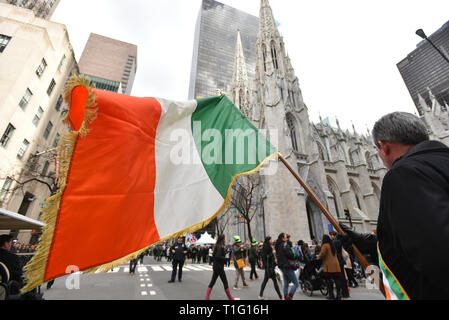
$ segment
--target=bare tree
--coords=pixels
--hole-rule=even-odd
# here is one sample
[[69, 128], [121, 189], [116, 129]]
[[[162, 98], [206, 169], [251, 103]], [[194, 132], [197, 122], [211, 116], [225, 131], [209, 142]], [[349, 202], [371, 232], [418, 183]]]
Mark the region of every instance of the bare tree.
[[251, 227], [251, 223], [256, 214], [257, 213], [261, 203], [259, 199], [260, 176], [257, 174], [241, 177], [233, 184], [232, 191], [231, 204], [237, 211], [239, 215], [245, 222], [247, 228], [248, 234], [250, 241], [253, 237]]
[[55, 172], [49, 172], [51, 165], [55, 160], [56, 149], [50, 149], [30, 156], [20, 173], [16, 174], [2, 174], [2, 179], [9, 178], [15, 182], [15, 187], [9, 190], [3, 190], [9, 194], [13, 195], [17, 191], [21, 190], [24, 195], [25, 193], [25, 186], [33, 182], [42, 184], [46, 186], [52, 195], [57, 189], [55, 181]]
[[227, 206], [229, 207], [214, 220], [215, 224], [215, 228], [217, 236], [223, 235], [232, 217], [232, 212], [234, 211], [232, 206]]

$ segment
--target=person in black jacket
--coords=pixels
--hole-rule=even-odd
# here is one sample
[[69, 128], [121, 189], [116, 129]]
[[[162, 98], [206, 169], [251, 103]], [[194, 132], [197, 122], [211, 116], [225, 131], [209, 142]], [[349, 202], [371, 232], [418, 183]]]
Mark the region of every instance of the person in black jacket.
[[[409, 113], [396, 112], [385, 116], [376, 123], [373, 130], [373, 136], [380, 158], [389, 170], [383, 179], [377, 230], [379, 265], [383, 275], [382, 280], [385, 284], [387, 299], [449, 299], [449, 279], [447, 273], [449, 263], [449, 148], [442, 143], [430, 140], [427, 128], [419, 118]], [[374, 251], [374, 247], [358, 239], [369, 252]]]
[[10, 276], [10, 280], [17, 282], [20, 286], [20, 289], [23, 285], [23, 276], [22, 265], [18, 256], [10, 252], [12, 246], [12, 242], [13, 238], [9, 235], [0, 235], [0, 262], [4, 263], [9, 270]]
[[226, 263], [226, 256], [225, 237], [224, 235], [220, 235], [214, 247], [213, 254], [213, 273], [211, 281], [207, 289], [205, 300], [210, 300], [210, 295], [215, 284], [219, 276], [224, 286], [224, 288], [227, 296], [229, 300], [234, 300], [234, 298], [231, 294], [228, 283], [225, 271], [224, 270], [224, 266]]
[[264, 300], [263, 294], [267, 283], [270, 278], [273, 281], [276, 291], [280, 299], [283, 300], [283, 297], [280, 291], [276, 277], [275, 270], [276, 264], [276, 260], [274, 252], [275, 252], [272, 246], [272, 238], [268, 236], [265, 240], [263, 244], [262, 255], [263, 262], [263, 266], [265, 270], [265, 275], [261, 287], [259, 297], [260, 300]]
[[175, 281], [178, 267], [179, 265], [178, 281], [182, 283], [182, 270], [186, 257], [187, 252], [187, 248], [184, 242], [182, 237], [179, 237], [177, 243], [176, 243], [170, 248], [170, 252], [172, 256], [173, 261], [172, 264], [173, 267], [171, 279], [169, 282], [170, 283], [176, 282]]
[[[295, 293], [299, 285], [298, 278], [297, 278], [293, 269], [289, 264], [289, 260], [295, 260], [295, 255], [290, 245], [289, 247], [287, 235], [285, 233], [281, 233], [278, 237], [275, 246], [276, 256], [278, 263], [278, 265], [281, 270], [283, 275], [284, 287], [284, 300], [292, 300]], [[290, 282], [292, 282], [293, 286], [289, 294], [288, 291]]]

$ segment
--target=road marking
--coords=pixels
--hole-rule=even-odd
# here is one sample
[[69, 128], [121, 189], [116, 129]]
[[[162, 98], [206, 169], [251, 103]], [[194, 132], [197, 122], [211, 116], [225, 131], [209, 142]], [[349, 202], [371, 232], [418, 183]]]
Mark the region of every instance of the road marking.
[[153, 270], [154, 271], [156, 272], [163, 271], [165, 270], [159, 266], [153, 265], [150, 266]]
[[211, 271], [212, 269], [212, 267], [208, 266], [210, 267], [200, 265], [200, 266], [197, 267], [199, 268], [207, 271]]
[[203, 270], [197, 267], [192, 266], [188, 265], [190, 266], [183, 267], [187, 269], [185, 270], [190, 270], [188, 269], [195, 271], [201, 271]]
[[163, 268], [167, 271], [171, 271], [174, 269], [170, 266], [164, 265], [161, 267]]
[[143, 296], [147, 296], [148, 295], [147, 291], [142, 291], [141, 294]]
[[154, 285], [152, 284], [147, 284], [147, 287], [152, 287]]
[[148, 272], [148, 270], [145, 266], [141, 266], [137, 268], [139, 270], [137, 271], [143, 273], [144, 272]]
[[150, 291], [150, 295], [156, 295], [156, 291]]
[[145, 287], [146, 285], [145, 284], [141, 284], [140, 287]]
[[115, 273], [119, 272], [120, 268], [121, 267], [117, 267], [112, 270], [110, 270], [106, 273]]
[[125, 273], [129, 273], [129, 267], [125, 267], [124, 270]]

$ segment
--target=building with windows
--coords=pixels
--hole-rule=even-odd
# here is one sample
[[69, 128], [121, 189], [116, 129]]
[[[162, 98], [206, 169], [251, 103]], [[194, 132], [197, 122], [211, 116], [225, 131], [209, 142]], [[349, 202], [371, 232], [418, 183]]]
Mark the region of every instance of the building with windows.
[[[449, 63], [441, 55], [426, 39], [417, 44], [417, 48], [407, 55], [407, 57], [397, 64], [400, 73], [406, 85], [420, 116], [423, 116], [425, 112], [422, 107], [422, 101], [424, 100], [426, 104], [430, 104], [432, 99], [428, 91], [432, 91], [433, 95], [440, 105], [449, 104]], [[449, 20], [443, 26], [428, 37], [435, 46], [449, 59]]]
[[216, 95], [218, 89], [228, 92], [233, 75], [234, 57], [234, 51], [236, 40], [235, 36], [238, 30], [240, 31], [250, 79], [253, 79], [256, 60], [256, 44], [259, 22], [258, 18], [249, 14], [213, 0], [203, 0], [197, 20], [196, 26], [191, 74], [189, 90], [189, 99], [212, 96]]
[[0, 0], [0, 3], [5, 3], [27, 9], [32, 10], [36, 17], [49, 20], [57, 7], [60, 1], [61, 0]]
[[[65, 106], [63, 96], [65, 84], [70, 75], [79, 73], [73, 50], [66, 29], [64, 25], [36, 17], [31, 10], [0, 3], [0, 37], [1, 41], [0, 62], [0, 207], [38, 220], [40, 214], [41, 204], [48, 198], [55, 183], [55, 149], [59, 139], [68, 129], [63, 122]], [[39, 234], [21, 233], [14, 232], [19, 241], [28, 242], [31, 238], [34, 243]]]
[[135, 45], [91, 33], [83, 52], [79, 62], [80, 72], [90, 78], [95, 84], [96, 88], [109, 91], [130, 95], [131, 94], [137, 68], [137, 46]]

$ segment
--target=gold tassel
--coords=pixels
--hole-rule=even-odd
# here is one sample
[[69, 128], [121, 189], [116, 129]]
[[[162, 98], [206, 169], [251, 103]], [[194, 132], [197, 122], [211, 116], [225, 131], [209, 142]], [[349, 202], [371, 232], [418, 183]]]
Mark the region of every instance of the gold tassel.
[[[91, 83], [87, 77], [79, 76], [74, 75], [70, 78], [65, 88], [64, 96], [69, 106], [71, 102], [71, 93], [74, 88], [78, 86], [84, 86], [88, 91], [88, 97], [86, 105], [85, 118], [81, 128], [78, 132], [73, 131], [63, 134], [58, 144], [57, 151], [57, 159], [60, 166], [60, 172], [57, 192], [46, 200], [42, 210], [42, 220], [45, 224], [34, 256], [24, 268], [25, 286], [21, 289], [22, 294], [30, 291], [43, 284], [49, 255], [51, 248], [61, 201], [66, 185], [72, 157], [76, 142], [79, 136], [85, 137], [89, 131], [88, 126], [96, 119], [97, 110], [95, 100], [95, 92]], [[63, 120], [67, 121], [67, 117]]]

